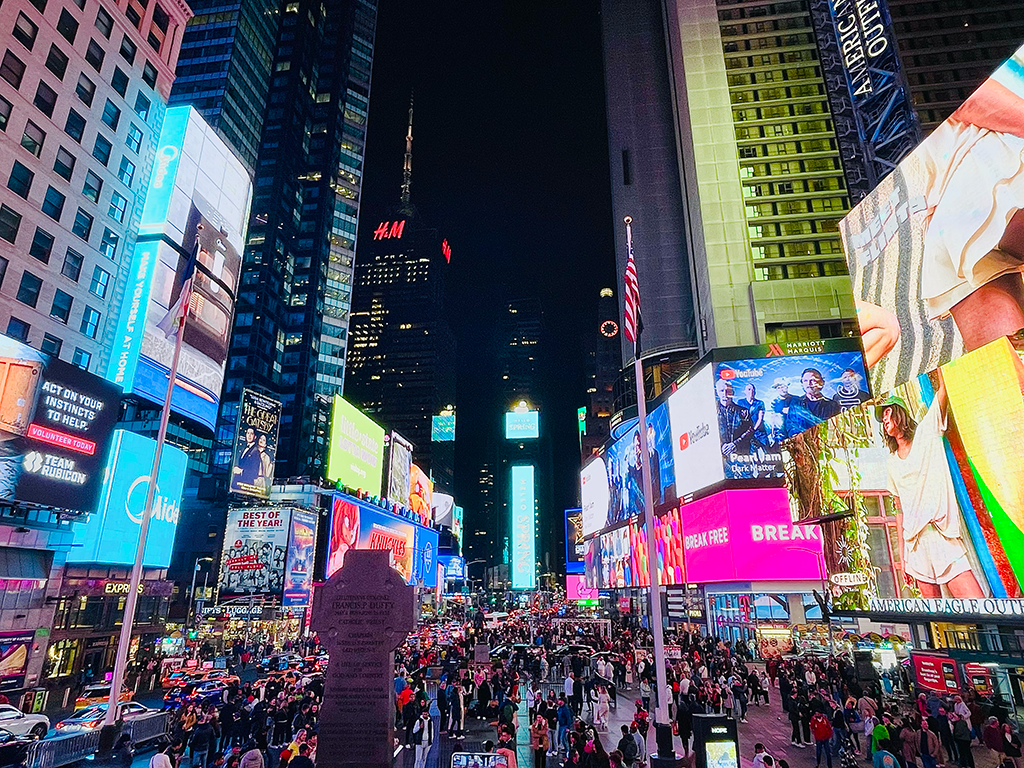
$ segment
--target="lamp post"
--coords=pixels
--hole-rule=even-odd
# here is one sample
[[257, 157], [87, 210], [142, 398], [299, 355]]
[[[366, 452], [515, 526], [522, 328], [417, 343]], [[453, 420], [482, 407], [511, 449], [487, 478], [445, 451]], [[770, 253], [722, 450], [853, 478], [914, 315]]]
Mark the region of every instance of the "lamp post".
[[185, 625], [186, 631], [190, 628], [194, 622], [195, 618], [195, 598], [194, 594], [196, 581], [196, 576], [200, 569], [200, 563], [204, 561], [212, 563], [213, 557], [200, 557], [196, 559], [193, 572], [191, 587], [189, 594], [189, 602]]

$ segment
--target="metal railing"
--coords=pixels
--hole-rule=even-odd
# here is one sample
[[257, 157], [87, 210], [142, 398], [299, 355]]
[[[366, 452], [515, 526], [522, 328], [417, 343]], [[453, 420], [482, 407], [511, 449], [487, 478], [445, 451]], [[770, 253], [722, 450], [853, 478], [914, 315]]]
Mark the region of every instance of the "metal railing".
[[1015, 634], [1001, 633], [981, 632], [974, 630], [946, 630], [945, 637], [947, 647], [952, 649], [1019, 658], [1024, 657], [1024, 637]]
[[[85, 759], [95, 754], [99, 746], [100, 730], [97, 729], [81, 733], [44, 739], [30, 744], [25, 763], [26, 768], [59, 768]], [[123, 732], [131, 735], [132, 741], [135, 746], [156, 740], [166, 735], [169, 727], [169, 712], [157, 712], [127, 721]]]

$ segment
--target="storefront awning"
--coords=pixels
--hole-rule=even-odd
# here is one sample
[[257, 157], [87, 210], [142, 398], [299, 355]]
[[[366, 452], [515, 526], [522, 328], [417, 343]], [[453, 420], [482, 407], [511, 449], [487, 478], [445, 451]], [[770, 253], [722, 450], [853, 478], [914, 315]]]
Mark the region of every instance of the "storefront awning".
[[31, 580], [44, 581], [49, 578], [53, 556], [53, 552], [48, 550], [10, 547], [0, 547], [0, 579], [15, 580]]

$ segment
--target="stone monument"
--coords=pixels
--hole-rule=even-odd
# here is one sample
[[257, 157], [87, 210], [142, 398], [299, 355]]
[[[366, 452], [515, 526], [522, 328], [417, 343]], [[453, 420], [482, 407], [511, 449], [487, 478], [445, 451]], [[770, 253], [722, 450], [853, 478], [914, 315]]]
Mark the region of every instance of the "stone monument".
[[329, 654], [317, 747], [318, 757], [331, 767], [392, 768], [394, 747], [394, 652], [416, 625], [414, 590], [390, 564], [390, 553], [385, 550], [350, 550], [345, 557], [344, 565], [318, 590], [314, 601], [311, 624]]

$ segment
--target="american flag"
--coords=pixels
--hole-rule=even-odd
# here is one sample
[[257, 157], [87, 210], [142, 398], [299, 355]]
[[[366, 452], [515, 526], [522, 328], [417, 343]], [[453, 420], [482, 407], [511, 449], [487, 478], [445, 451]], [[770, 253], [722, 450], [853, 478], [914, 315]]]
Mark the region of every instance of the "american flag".
[[640, 331], [642, 330], [642, 321], [640, 315], [640, 296], [632, 242], [631, 217], [625, 217], [626, 224], [628, 259], [624, 276], [624, 334], [629, 341], [637, 346]]
[[196, 266], [200, 249], [199, 236], [197, 232], [195, 244], [189, 256], [184, 269], [178, 279], [180, 288], [178, 299], [169, 309], [167, 313], [157, 326], [168, 339], [176, 337], [183, 326], [189, 309], [189, 305], [193, 294]]

